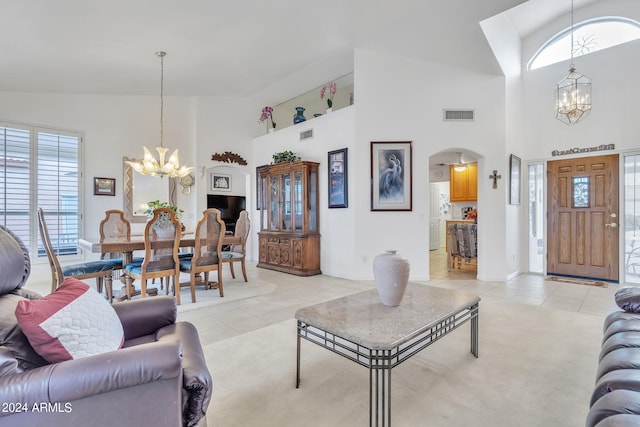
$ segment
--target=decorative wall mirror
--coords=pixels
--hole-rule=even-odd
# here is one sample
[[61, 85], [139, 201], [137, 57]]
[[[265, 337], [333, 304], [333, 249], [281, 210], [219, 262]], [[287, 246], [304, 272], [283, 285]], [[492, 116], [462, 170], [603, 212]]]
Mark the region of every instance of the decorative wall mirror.
[[161, 178], [148, 175], [143, 175], [134, 172], [133, 167], [126, 162], [137, 160], [123, 157], [123, 186], [124, 191], [123, 210], [127, 219], [133, 223], [143, 223], [147, 221], [145, 212], [147, 203], [154, 200], [167, 201], [172, 204], [176, 204], [177, 196], [176, 191], [177, 187], [175, 178]]

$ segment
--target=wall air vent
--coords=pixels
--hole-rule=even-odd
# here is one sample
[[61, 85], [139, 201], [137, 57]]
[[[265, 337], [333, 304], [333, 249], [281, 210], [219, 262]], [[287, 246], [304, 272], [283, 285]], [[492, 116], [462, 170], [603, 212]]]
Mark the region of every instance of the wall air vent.
[[462, 110], [444, 109], [443, 112], [443, 117], [444, 121], [475, 121], [475, 110]]
[[300, 141], [307, 140], [305, 139], [313, 138], [313, 129], [311, 129], [304, 131], [300, 132]]

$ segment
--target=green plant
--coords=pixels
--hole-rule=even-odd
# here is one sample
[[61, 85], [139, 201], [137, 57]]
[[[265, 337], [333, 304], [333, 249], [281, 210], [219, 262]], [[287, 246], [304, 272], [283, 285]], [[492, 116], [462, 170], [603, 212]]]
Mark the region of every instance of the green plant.
[[294, 152], [288, 151], [284, 151], [282, 152], [276, 153], [272, 155], [273, 162], [274, 164], [284, 162], [295, 162], [300, 160], [300, 157], [296, 156]]
[[160, 208], [169, 208], [173, 210], [176, 218], [179, 222], [184, 211], [180, 209], [175, 205], [171, 204], [167, 202], [161, 202], [158, 200], [154, 200], [156, 201], [151, 201], [147, 203], [148, 208], [145, 210], [145, 214], [149, 217], [152, 217], [155, 209]]

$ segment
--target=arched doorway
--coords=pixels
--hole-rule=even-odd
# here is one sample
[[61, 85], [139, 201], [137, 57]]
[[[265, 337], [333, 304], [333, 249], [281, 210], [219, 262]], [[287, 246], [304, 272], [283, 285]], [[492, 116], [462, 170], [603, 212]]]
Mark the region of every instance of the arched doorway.
[[[459, 256], [462, 255], [477, 254], [477, 226], [473, 217], [477, 215], [478, 197], [478, 154], [467, 150], [452, 148], [433, 154], [429, 159], [429, 262], [431, 279], [475, 279], [477, 275], [477, 257]], [[466, 242], [466, 251], [462, 254], [456, 254], [458, 246], [456, 236]], [[454, 236], [448, 231], [455, 230]]]

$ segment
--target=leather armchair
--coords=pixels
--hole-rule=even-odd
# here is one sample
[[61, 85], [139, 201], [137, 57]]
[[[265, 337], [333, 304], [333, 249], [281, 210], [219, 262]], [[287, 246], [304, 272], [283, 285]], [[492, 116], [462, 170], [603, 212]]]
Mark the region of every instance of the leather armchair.
[[89, 425], [93, 427], [108, 426], [206, 426], [205, 415], [212, 393], [212, 382], [195, 327], [188, 322], [176, 322], [177, 310], [174, 298], [162, 296], [112, 305], [124, 326], [125, 344], [120, 350], [50, 365], [35, 352], [17, 324], [14, 312], [18, 301], [23, 298], [38, 299], [39, 295], [21, 288], [29, 276], [30, 264], [28, 253], [21, 240], [0, 225], [0, 351], [0, 426], [54, 426]]

